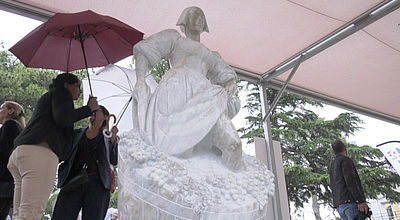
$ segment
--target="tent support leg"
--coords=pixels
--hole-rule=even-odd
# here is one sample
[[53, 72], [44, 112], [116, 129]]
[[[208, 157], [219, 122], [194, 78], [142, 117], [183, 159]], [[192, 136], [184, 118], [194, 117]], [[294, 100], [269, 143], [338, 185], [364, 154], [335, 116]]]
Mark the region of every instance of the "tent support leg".
[[[271, 123], [269, 118], [266, 118], [266, 120], [263, 120], [264, 134], [266, 147], [267, 157], [267, 161], [268, 169], [272, 172], [273, 172], [275, 176], [274, 180], [275, 184], [275, 191], [273, 196], [272, 197], [272, 203], [274, 220], [281, 220], [282, 218], [282, 214], [280, 202], [280, 196], [279, 187], [277, 183], [276, 172], [275, 154], [272, 145]], [[263, 82], [259, 87], [260, 97], [263, 115], [265, 115], [269, 110], [267, 94], [267, 88]]]
[[[267, 89], [266, 83], [261, 83], [259, 88], [261, 104], [262, 108], [262, 114], [264, 115], [263, 120], [264, 134], [266, 145], [267, 158], [268, 164], [267, 164], [270, 171], [274, 173], [275, 177], [275, 183], [277, 182], [277, 172], [275, 158], [275, 152], [272, 143], [271, 125], [269, 117], [272, 111], [276, 106], [279, 99], [281, 97], [287, 86], [297, 70], [302, 60], [303, 56], [302, 55], [292, 70], [285, 83], [281, 89], [270, 107], [268, 104]], [[280, 192], [279, 185], [275, 184], [275, 192], [272, 198], [272, 203], [274, 220], [281, 220], [283, 215], [281, 208]]]
[[301, 55], [298, 61], [292, 70], [285, 83], [280, 90], [278, 94], [275, 98], [268, 111], [266, 111], [266, 113], [263, 118], [263, 122], [265, 122], [268, 117], [269, 117], [272, 112], [272, 111], [276, 106], [279, 100], [286, 88], [288, 84], [294, 75], [298, 68], [300, 64], [301, 63], [304, 56], [304, 55], [305, 54]]

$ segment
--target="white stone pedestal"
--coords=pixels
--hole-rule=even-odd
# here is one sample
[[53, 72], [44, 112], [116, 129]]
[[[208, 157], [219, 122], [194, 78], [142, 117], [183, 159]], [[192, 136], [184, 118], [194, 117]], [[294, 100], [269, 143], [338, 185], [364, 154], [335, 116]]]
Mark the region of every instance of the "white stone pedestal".
[[268, 196], [272, 195], [274, 189], [273, 176], [266, 168], [266, 166], [253, 157], [246, 155], [242, 155], [245, 166], [243, 170], [235, 172], [227, 169], [221, 164], [219, 156], [209, 152], [198, 152], [186, 159], [166, 155], [141, 141], [137, 133], [131, 131], [122, 135], [119, 145], [119, 168], [118, 173], [119, 185], [118, 206], [120, 219], [125, 220], [138, 219], [142, 220], [147, 219], [159, 220], [164, 219], [179, 220], [184, 219], [225, 220], [242, 220], [265, 219]]

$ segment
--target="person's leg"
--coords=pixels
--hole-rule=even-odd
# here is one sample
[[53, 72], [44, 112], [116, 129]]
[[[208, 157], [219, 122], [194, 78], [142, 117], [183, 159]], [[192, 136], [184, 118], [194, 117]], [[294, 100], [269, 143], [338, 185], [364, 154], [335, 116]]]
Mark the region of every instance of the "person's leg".
[[356, 216], [358, 213], [358, 208], [357, 204], [353, 203], [350, 203], [346, 204], [341, 204], [337, 209], [339, 213], [339, 214], [343, 220], [353, 220]]
[[11, 207], [13, 200], [12, 198], [0, 198], [0, 220], [4, 220], [6, 219]]
[[351, 203], [347, 205], [349, 206], [348, 207], [345, 212], [346, 215], [349, 220], [353, 220], [357, 215], [359, 213], [357, 204], [355, 203]]
[[19, 148], [16, 148], [12, 153], [10, 156], [9, 161], [7, 167], [12, 175], [14, 180], [14, 189], [13, 208], [13, 215], [12, 219], [15, 219], [19, 212], [21, 196], [21, 186], [22, 178], [18, 168], [16, 165], [17, 160], [19, 152]]
[[78, 217], [79, 212], [82, 207], [82, 200], [84, 192], [84, 188], [78, 188], [78, 189], [72, 192], [65, 192], [61, 189], [56, 201], [56, 202], [52, 216], [52, 219], [61, 220], [76, 220]]
[[348, 207], [347, 205], [349, 204], [342, 204], [338, 206], [337, 210], [342, 220], [349, 220], [346, 215], [345, 212], [345, 211]]
[[39, 220], [42, 216], [49, 196], [54, 185], [58, 161], [58, 158], [51, 149], [46, 147], [30, 145], [22, 145], [17, 147], [18, 153], [15, 164], [22, 178], [21, 185], [21, 191], [19, 209], [15, 219], [18, 220]]
[[110, 197], [110, 191], [104, 188], [98, 175], [89, 175], [90, 179], [86, 186], [86, 190], [84, 198], [83, 206], [82, 211], [82, 220], [103, 220], [105, 217], [109, 203]]

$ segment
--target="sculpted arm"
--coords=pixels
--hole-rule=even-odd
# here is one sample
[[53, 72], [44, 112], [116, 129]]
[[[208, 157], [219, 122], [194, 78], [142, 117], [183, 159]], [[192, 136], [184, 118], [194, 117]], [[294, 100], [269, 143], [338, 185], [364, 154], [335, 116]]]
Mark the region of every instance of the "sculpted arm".
[[176, 30], [165, 30], [151, 36], [147, 39], [141, 41], [135, 45], [133, 49], [133, 53], [135, 57], [135, 61], [136, 69], [137, 79], [134, 90], [132, 94], [133, 100], [133, 104], [132, 108], [133, 114], [133, 127], [139, 127], [142, 131], [144, 128], [145, 120], [146, 116], [147, 106], [150, 99], [150, 89], [145, 80], [146, 74], [149, 68], [153, 66], [159, 62], [164, 58], [168, 58], [171, 54], [174, 48], [175, 41], [181, 36]]
[[151, 66], [153, 66], [159, 62], [164, 58], [168, 58], [173, 52], [175, 43], [177, 39], [181, 37], [179, 33], [175, 30], [165, 30], [158, 33], [154, 34], [147, 39], [141, 41], [135, 45], [133, 49], [133, 53], [135, 57], [135, 61], [137, 76], [137, 82], [144, 83], [144, 79], [147, 71]]
[[135, 64], [136, 68], [135, 67], [137, 79], [136, 84], [143, 84], [145, 83], [145, 79], [146, 73], [150, 66], [149, 67], [149, 63], [147, 59], [142, 53], [138, 52], [136, 53], [134, 53], [135, 60]]
[[210, 71], [208, 75], [208, 77], [213, 84], [216, 84], [221, 86], [224, 87], [228, 95], [228, 97], [230, 97], [234, 95], [237, 89], [237, 85], [236, 81], [237, 77], [236, 72], [228, 65], [227, 65], [218, 53], [214, 51], [213, 53], [212, 51], [213, 63], [213, 67]]
[[234, 95], [237, 89], [236, 74], [233, 69], [230, 68], [230, 71], [232, 71], [235, 77], [230, 77], [229, 80], [227, 80], [225, 84], [225, 88], [228, 94], [227, 113], [229, 118], [231, 119], [239, 112], [240, 108], [240, 101], [238, 97]]
[[237, 88], [237, 77], [236, 73], [230, 66], [226, 64], [217, 52], [212, 52], [214, 57], [213, 62], [214, 60], [214, 66], [208, 74], [208, 77], [211, 83], [219, 85], [223, 87], [227, 93], [228, 97], [227, 108], [228, 117], [231, 119], [239, 112], [240, 108], [240, 101], [235, 95]]

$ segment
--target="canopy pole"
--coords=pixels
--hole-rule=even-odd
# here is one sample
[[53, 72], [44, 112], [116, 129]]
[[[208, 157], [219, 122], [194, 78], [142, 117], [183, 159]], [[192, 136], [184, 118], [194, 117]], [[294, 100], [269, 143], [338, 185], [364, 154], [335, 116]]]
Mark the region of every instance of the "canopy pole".
[[[303, 53], [298, 60], [295, 66], [292, 70], [285, 83], [282, 87], [277, 96], [270, 107], [269, 107], [268, 103], [267, 90], [265, 83], [261, 82], [260, 85], [260, 98], [262, 110], [264, 116], [262, 121], [264, 129], [264, 134], [266, 147], [268, 167], [271, 172], [275, 175], [274, 181], [277, 183], [278, 179], [275, 157], [276, 157], [275, 149], [274, 151], [272, 140], [271, 125], [269, 118], [269, 116], [277, 104], [278, 100], [282, 95], [286, 88], [288, 84], [294, 75], [303, 59]], [[275, 184], [275, 189], [274, 187], [275, 192], [272, 198], [272, 204], [273, 214], [274, 220], [279, 220], [283, 219], [283, 213], [281, 201], [281, 193], [279, 184]]]
[[[275, 155], [272, 143], [272, 139], [271, 126], [269, 118], [265, 118], [268, 120], [263, 120], [264, 134], [265, 144], [267, 156], [267, 165], [270, 171], [275, 175], [274, 179], [275, 185], [274, 189], [275, 191], [272, 197], [272, 208], [274, 220], [282, 220], [282, 212], [280, 202], [280, 196], [279, 185], [275, 183], [277, 183], [276, 167], [275, 159]], [[262, 113], [265, 114], [269, 111], [267, 92], [267, 88], [263, 82], [259, 87], [260, 98], [262, 110]]]
[[261, 121], [265, 122], [266, 120], [270, 115], [274, 109], [276, 107], [277, 103], [288, 85], [288, 84], [291, 80], [297, 70], [299, 66], [302, 61], [304, 54], [302, 54], [298, 60], [298, 61], [292, 70], [285, 83], [280, 90], [278, 94], [275, 98], [271, 106], [268, 110], [268, 111], [263, 118], [263, 120]]
[[80, 27], [80, 26], [78, 23], [79, 38], [81, 45], [82, 50], [84, 58], [85, 65], [88, 79], [90, 91], [90, 96], [93, 97], [93, 95], [91, 83], [89, 75], [87, 62], [84, 46], [84, 41], [82, 33]]

